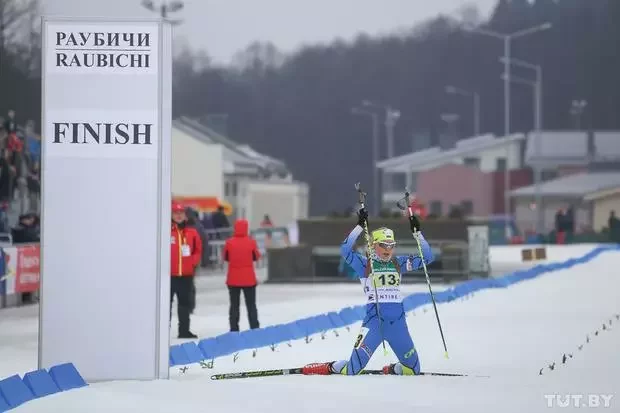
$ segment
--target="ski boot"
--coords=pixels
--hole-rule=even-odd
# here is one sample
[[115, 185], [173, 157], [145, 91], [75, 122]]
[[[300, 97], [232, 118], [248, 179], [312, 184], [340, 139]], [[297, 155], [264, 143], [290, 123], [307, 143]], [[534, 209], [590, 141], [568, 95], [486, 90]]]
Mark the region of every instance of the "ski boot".
[[329, 362], [325, 363], [314, 363], [306, 365], [302, 369], [302, 374], [307, 375], [330, 375], [335, 373], [332, 368], [333, 362]]
[[394, 368], [395, 364], [389, 364], [391, 365], [384, 366], [383, 369], [383, 374], [386, 375], [394, 375], [398, 374], [394, 371]]
[[416, 375], [417, 373], [412, 369], [399, 363], [394, 363], [383, 367], [383, 374], [386, 375]]

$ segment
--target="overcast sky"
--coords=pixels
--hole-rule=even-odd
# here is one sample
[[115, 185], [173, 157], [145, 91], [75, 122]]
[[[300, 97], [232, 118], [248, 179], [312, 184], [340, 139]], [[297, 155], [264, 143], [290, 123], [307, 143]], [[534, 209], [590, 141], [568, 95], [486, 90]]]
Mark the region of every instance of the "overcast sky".
[[[485, 18], [497, 0], [186, 0], [184, 9], [173, 16], [183, 18], [183, 24], [175, 28], [175, 38], [184, 37], [193, 48], [204, 49], [213, 60], [219, 63], [227, 63], [235, 53], [255, 40], [272, 41], [281, 51], [291, 51], [306, 43], [328, 42], [338, 37], [348, 40], [360, 33], [379, 34], [409, 27], [416, 23], [441, 13], [452, 13], [468, 3], [477, 5]], [[115, 17], [144, 17], [154, 15], [140, 5], [142, 0], [42, 0], [43, 12], [48, 15]], [[157, 4], [162, 4], [157, 0], [153, 0]]]

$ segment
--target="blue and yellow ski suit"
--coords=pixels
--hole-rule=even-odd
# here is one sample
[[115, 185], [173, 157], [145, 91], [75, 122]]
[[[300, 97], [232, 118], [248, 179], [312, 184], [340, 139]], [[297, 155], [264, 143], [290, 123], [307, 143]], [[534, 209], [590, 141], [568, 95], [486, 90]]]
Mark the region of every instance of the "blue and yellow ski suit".
[[[422, 259], [418, 256], [394, 256], [391, 261], [386, 262], [373, 257], [370, 260], [374, 274], [382, 324], [383, 335], [396, 355], [399, 361], [394, 369], [397, 374], [418, 374], [420, 370], [420, 361], [412, 339], [409, 333], [400, 288], [400, 277], [405, 270], [410, 271], [422, 268]], [[364, 229], [357, 224], [341, 245], [341, 255], [352, 268], [362, 284], [367, 298], [366, 315], [349, 360], [336, 361], [332, 365], [332, 369], [342, 374], [351, 375], [359, 374], [366, 366], [375, 350], [382, 342], [382, 336], [375, 295], [375, 288], [368, 266], [369, 260], [359, 253], [354, 251], [356, 241]], [[419, 237], [424, 261], [427, 265], [433, 261], [433, 254], [429, 245], [420, 232]]]

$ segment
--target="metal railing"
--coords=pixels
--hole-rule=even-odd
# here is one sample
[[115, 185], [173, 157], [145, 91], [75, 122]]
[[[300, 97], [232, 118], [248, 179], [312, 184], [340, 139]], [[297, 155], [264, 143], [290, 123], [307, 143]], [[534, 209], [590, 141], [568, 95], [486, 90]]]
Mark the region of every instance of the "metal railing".
[[[274, 227], [272, 228], [260, 228], [250, 231], [250, 235], [256, 240], [261, 257], [256, 264], [257, 268], [261, 268], [266, 266], [268, 262], [268, 249], [288, 246], [289, 244], [287, 227]], [[208, 260], [212, 269], [225, 270], [228, 265], [224, 259], [223, 252], [226, 240], [233, 235], [233, 228], [221, 228], [219, 229], [211, 229], [205, 231], [207, 239]]]

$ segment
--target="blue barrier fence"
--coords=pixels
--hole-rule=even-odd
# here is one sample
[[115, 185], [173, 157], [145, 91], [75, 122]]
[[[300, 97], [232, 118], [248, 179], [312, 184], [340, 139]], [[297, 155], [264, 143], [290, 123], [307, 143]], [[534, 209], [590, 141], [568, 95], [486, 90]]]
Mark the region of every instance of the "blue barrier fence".
[[[250, 350], [292, 341], [357, 323], [365, 317], [365, 304], [344, 308], [337, 312], [330, 312], [278, 325], [240, 332], [231, 332], [194, 342], [188, 342], [170, 347], [170, 366], [188, 365], [213, 360], [219, 357], [230, 355], [243, 350]], [[16, 375], [0, 381], [0, 413], [13, 408], [32, 399], [87, 385], [73, 365], [69, 363], [53, 367], [48, 371], [40, 370], [25, 374], [23, 378]], [[513, 284], [538, 277], [543, 274], [570, 268], [590, 261], [606, 250], [620, 251], [620, 245], [615, 244], [595, 248], [583, 256], [558, 263], [540, 264], [529, 269], [517, 271], [499, 278], [476, 279], [463, 282], [451, 288], [434, 294], [437, 303], [449, 302], [483, 289], [506, 288]], [[429, 293], [414, 293], [404, 299], [403, 304], [407, 312], [432, 302]]]
[[22, 377], [15, 375], [11, 376], [0, 381], [0, 412], [4, 412], [17, 407], [29, 401], [39, 398], [65, 391], [86, 386], [87, 384], [72, 363], [67, 363], [54, 366], [47, 370], [43, 369], [29, 372]]

